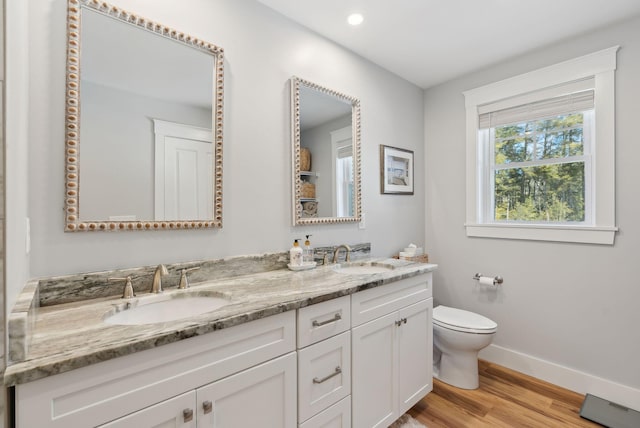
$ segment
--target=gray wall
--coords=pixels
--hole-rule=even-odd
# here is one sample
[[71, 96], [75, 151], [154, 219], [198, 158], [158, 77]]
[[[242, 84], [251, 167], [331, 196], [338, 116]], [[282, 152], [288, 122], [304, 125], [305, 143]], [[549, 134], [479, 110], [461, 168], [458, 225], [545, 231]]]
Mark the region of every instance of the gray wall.
[[[443, 304], [474, 311], [492, 318], [500, 325], [492, 347], [486, 355], [541, 377], [549, 377], [561, 384], [563, 380], [550, 374], [559, 366], [586, 374], [589, 379], [583, 388], [588, 392], [611, 393], [601, 384], [615, 383], [633, 388], [619, 400], [636, 397], [635, 408], [640, 396], [640, 336], [637, 331], [640, 321], [637, 263], [640, 228], [640, 203], [637, 186], [640, 176], [637, 160], [640, 155], [637, 128], [637, 99], [640, 92], [640, 20], [636, 19], [626, 23], [536, 51], [430, 89], [425, 92], [425, 125], [427, 206], [426, 213], [426, 243], [432, 259], [440, 265], [434, 279], [435, 304]], [[616, 74], [616, 139], [617, 223], [620, 229], [614, 246], [605, 246], [472, 238], [465, 236], [465, 106], [462, 92], [466, 90], [619, 44], [618, 67]], [[505, 277], [504, 285], [496, 292], [479, 289], [471, 278], [477, 272]]]
[[[4, 375], [5, 365], [5, 300], [4, 296], [5, 282], [5, 247], [4, 243], [5, 229], [5, 168], [4, 164], [5, 156], [5, 149], [4, 136], [5, 132], [4, 117], [4, 101], [5, 79], [4, 72], [5, 68], [4, 35], [5, 28], [4, 17], [4, 0], [0, 0], [0, 321], [2, 324], [0, 327], [0, 375]], [[4, 427], [6, 420], [6, 397], [4, 391], [4, 387], [0, 393], [0, 427]]]
[[[102, 233], [63, 233], [64, 157], [65, 0], [31, 0], [29, 46], [38, 55], [32, 55], [30, 82], [34, 90], [31, 95], [29, 153], [29, 214], [31, 218], [32, 244], [30, 276], [34, 277], [254, 253], [289, 250], [293, 239], [312, 233], [314, 245], [363, 242], [371, 242], [374, 255], [391, 255], [412, 241], [421, 241], [424, 236], [424, 188], [418, 184], [415, 196], [388, 196], [379, 194], [378, 175], [378, 146], [391, 143], [416, 152], [416, 183], [423, 183], [423, 117], [422, 90], [344, 49], [289, 21], [254, 1], [192, 0], [188, 2], [119, 0], [111, 3], [225, 48], [224, 173], [223, 230], [162, 231]], [[366, 217], [366, 229], [362, 230], [355, 224], [292, 227], [291, 208], [290, 117], [288, 80], [293, 74], [333, 89], [360, 98], [362, 107], [363, 207]]]
[[[3, 129], [4, 137], [3, 143], [4, 185], [3, 201], [5, 209], [3, 216], [4, 239], [3, 258], [3, 281], [0, 293], [4, 294], [1, 311], [5, 313], [12, 307], [16, 294], [24, 285], [29, 276], [29, 262], [25, 237], [27, 228], [26, 218], [27, 214], [27, 154], [29, 89], [27, 76], [29, 51], [27, 38], [29, 29], [28, 20], [28, 3], [17, 1], [2, 1], [4, 42], [3, 63], [4, 107]], [[0, 427], [8, 426], [6, 407], [6, 389], [2, 388], [0, 395]], [[6, 329], [2, 327], [2, 371], [4, 371], [5, 357]]]

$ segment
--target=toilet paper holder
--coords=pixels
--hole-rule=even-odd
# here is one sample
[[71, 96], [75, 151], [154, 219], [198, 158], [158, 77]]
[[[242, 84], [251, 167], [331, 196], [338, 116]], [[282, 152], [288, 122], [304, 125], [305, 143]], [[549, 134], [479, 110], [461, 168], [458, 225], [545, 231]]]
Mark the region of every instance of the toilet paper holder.
[[[504, 280], [503, 279], [501, 276], [498, 275], [493, 278], [493, 284], [495, 285], [502, 284]], [[482, 276], [483, 276], [482, 273], [476, 273], [473, 277], [474, 280], [479, 281]]]

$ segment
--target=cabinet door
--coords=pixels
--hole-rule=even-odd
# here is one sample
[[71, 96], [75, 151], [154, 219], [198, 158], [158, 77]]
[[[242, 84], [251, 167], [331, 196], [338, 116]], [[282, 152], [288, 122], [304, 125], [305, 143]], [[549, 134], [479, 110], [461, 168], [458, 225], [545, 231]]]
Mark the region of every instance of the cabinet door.
[[196, 396], [195, 390], [167, 400], [111, 422], [100, 426], [102, 428], [129, 428], [133, 427], [140, 428], [196, 428], [195, 400]]
[[296, 354], [293, 352], [284, 356], [249, 369], [203, 387], [197, 390], [198, 420], [198, 428], [238, 428], [242, 427], [281, 428], [296, 428]]
[[398, 313], [392, 313], [369, 322], [352, 329], [352, 419], [354, 428], [388, 427], [397, 417], [398, 400], [397, 395], [398, 359], [396, 341], [396, 330], [400, 328], [396, 322]]
[[399, 414], [403, 414], [423, 397], [432, 390], [432, 357], [433, 349], [431, 320], [432, 304], [433, 299], [426, 299], [400, 310], [397, 315], [403, 324], [397, 329], [398, 337], [399, 376], [398, 381], [399, 405]]

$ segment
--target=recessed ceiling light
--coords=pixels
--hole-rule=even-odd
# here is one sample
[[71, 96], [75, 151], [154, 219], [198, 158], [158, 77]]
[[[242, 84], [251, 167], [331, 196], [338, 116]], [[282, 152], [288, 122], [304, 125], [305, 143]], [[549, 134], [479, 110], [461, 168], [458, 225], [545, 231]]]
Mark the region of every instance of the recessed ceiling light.
[[350, 15], [349, 15], [347, 19], [347, 21], [350, 25], [355, 26], [359, 25], [363, 22], [364, 18], [362, 14], [358, 13], [354, 13]]

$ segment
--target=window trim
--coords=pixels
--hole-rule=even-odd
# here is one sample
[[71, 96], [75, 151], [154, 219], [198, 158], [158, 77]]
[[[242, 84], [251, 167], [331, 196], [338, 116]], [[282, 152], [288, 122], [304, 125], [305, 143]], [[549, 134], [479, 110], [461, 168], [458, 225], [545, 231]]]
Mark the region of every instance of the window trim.
[[[609, 48], [464, 92], [466, 109], [466, 232], [468, 237], [478, 237], [602, 244], [613, 245], [617, 229], [615, 225], [615, 82], [616, 54], [620, 46]], [[595, 145], [592, 149], [592, 172], [591, 183], [593, 202], [592, 208], [593, 216], [592, 223], [576, 225], [531, 223], [523, 224], [481, 222], [482, 216], [480, 198], [486, 184], [480, 181], [482, 154], [478, 151], [479, 106], [541, 90], [587, 78], [593, 78], [595, 93]]]

